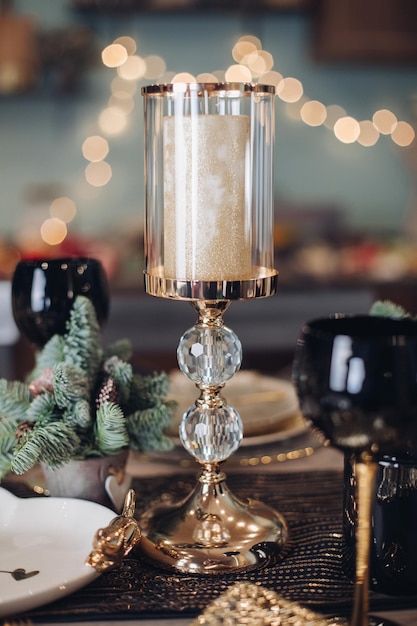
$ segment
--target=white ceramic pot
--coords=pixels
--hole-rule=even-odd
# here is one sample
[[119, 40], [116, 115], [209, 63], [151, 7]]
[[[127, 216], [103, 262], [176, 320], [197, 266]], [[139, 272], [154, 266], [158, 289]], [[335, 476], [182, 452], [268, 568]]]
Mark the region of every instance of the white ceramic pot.
[[124, 499], [131, 484], [131, 477], [126, 472], [126, 464], [129, 450], [123, 450], [115, 455], [103, 457], [93, 457], [81, 460], [73, 460], [58, 468], [51, 468], [42, 463], [42, 468], [44, 473], [47, 486], [50, 495], [56, 497], [79, 498], [93, 501], [111, 507], [118, 513], [122, 510]]

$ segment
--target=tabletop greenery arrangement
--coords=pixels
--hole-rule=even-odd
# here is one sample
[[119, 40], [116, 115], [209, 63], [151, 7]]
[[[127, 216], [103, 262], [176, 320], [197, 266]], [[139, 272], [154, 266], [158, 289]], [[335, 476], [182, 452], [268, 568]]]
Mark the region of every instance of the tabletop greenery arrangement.
[[74, 302], [64, 335], [54, 335], [36, 356], [35, 367], [24, 382], [0, 379], [0, 480], [10, 472], [22, 474], [41, 462], [52, 468], [61, 466], [70, 460], [112, 455], [126, 448], [140, 451], [165, 450], [172, 448], [172, 442], [163, 434], [172, 416], [173, 403], [167, 400], [169, 377], [164, 372], [145, 375], [134, 373], [130, 363], [131, 345], [128, 340], [121, 340], [104, 349], [101, 345], [100, 331], [93, 304], [85, 296], [78, 296]]

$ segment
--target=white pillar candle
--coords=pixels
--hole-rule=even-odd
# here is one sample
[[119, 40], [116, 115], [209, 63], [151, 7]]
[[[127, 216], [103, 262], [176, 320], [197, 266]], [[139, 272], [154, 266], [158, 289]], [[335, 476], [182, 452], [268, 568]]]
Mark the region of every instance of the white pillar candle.
[[244, 115], [216, 115], [208, 114], [193, 116], [165, 116], [164, 121], [164, 151], [164, 265], [166, 277], [188, 280], [214, 281], [221, 280], [239, 280], [252, 277], [250, 208], [249, 203], [250, 189], [246, 180], [249, 152], [249, 117]]

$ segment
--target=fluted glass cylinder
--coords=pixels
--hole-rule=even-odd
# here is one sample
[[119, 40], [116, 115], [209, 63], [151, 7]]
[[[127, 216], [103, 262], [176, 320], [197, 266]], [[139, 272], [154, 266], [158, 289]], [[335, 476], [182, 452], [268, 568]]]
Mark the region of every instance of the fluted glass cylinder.
[[[184, 281], [188, 283], [248, 281], [274, 273], [273, 204], [274, 87], [269, 86], [227, 83], [179, 83], [164, 85], [155, 85], [143, 88], [145, 117], [145, 185], [146, 189], [145, 216], [145, 284], [149, 293], [161, 296], [172, 296], [164, 281]], [[242, 295], [229, 287], [227, 299], [238, 299]], [[199, 291], [180, 293], [180, 297], [199, 298]], [[213, 299], [225, 295], [213, 293]]]

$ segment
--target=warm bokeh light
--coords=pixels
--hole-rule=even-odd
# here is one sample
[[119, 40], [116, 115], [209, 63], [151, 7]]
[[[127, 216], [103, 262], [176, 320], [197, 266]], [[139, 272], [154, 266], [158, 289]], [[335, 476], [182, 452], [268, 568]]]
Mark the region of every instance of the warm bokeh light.
[[106, 185], [110, 180], [112, 176], [112, 170], [110, 165], [105, 161], [98, 162], [92, 162], [86, 167], [85, 172], [85, 176], [88, 183], [95, 187], [100, 187]]
[[111, 106], [103, 110], [99, 116], [98, 121], [99, 126], [102, 132], [109, 135], [115, 135], [119, 134], [125, 130], [127, 126], [127, 119], [123, 112], [120, 108], [115, 106]]
[[212, 73], [201, 73], [196, 76], [197, 82], [202, 83], [217, 83], [217, 77]]
[[157, 79], [161, 77], [165, 73], [166, 69], [166, 63], [164, 59], [160, 56], [156, 55], [150, 55], [145, 57], [146, 71], [145, 69], [144, 77], [148, 79]]
[[258, 80], [259, 84], [266, 85], [271, 85], [275, 87], [276, 90], [278, 86], [281, 81], [282, 81], [283, 77], [279, 72], [272, 70], [261, 75]]
[[41, 226], [40, 233], [42, 240], [46, 243], [50, 245], [57, 245], [63, 242], [67, 235], [67, 229], [66, 224], [62, 220], [55, 217], [52, 217], [45, 220]]
[[71, 199], [67, 197], [58, 197], [51, 203], [49, 211], [51, 216], [57, 218], [66, 223], [71, 222], [74, 218], [77, 212], [76, 206], [75, 202]]
[[120, 77], [126, 80], [137, 80], [141, 78], [145, 75], [146, 68], [146, 64], [144, 59], [138, 55], [127, 56], [127, 59], [124, 64], [117, 68], [117, 72]]
[[302, 83], [297, 79], [292, 77], [288, 77], [282, 79], [278, 86], [276, 90], [277, 95], [285, 102], [296, 102], [302, 97], [303, 93], [303, 88]]
[[136, 41], [131, 37], [129, 36], [123, 36], [116, 38], [113, 42], [113, 44], [119, 44], [122, 46], [126, 49], [128, 55], [132, 55], [136, 53], [137, 47]]
[[387, 135], [391, 133], [394, 129], [397, 123], [397, 119], [395, 115], [390, 111], [386, 109], [382, 109], [375, 112], [372, 118], [372, 120], [377, 130], [382, 134]]
[[394, 129], [391, 134], [392, 139], [398, 146], [405, 147], [409, 146], [414, 141], [415, 137], [415, 132], [412, 126], [408, 123], [404, 121], [399, 121]]
[[197, 82], [196, 77], [191, 74], [186, 72], [182, 72], [174, 75], [171, 81], [173, 83], [195, 83]]
[[119, 67], [125, 63], [128, 57], [127, 51], [125, 47], [119, 44], [111, 44], [104, 48], [101, 55], [103, 64], [108, 67], [112, 68]]
[[248, 42], [254, 45], [256, 49], [262, 49], [262, 44], [261, 40], [257, 37], [253, 35], [248, 34], [240, 37], [239, 38], [238, 42]]
[[123, 114], [127, 115], [133, 110], [135, 103], [133, 97], [128, 93], [121, 91], [117, 92], [114, 92], [110, 98], [109, 97], [108, 103], [109, 107], [115, 107], [121, 110]]
[[252, 42], [239, 40], [234, 46], [232, 50], [232, 56], [234, 60], [239, 64], [243, 58], [247, 55], [257, 50], [257, 46]]
[[346, 116], [346, 110], [342, 107], [335, 104], [326, 106], [326, 111], [327, 115], [324, 124], [325, 127], [331, 130], [333, 130], [335, 124], [338, 119]]
[[244, 56], [241, 61], [241, 65], [246, 65], [251, 71], [252, 75], [257, 77], [271, 70], [274, 64], [273, 56], [268, 52], [262, 50], [256, 51]]
[[303, 122], [310, 126], [319, 126], [323, 124], [326, 118], [327, 114], [326, 108], [323, 103], [316, 100], [309, 100], [303, 104], [300, 111], [300, 115]]
[[370, 147], [376, 144], [380, 136], [379, 131], [375, 127], [373, 123], [369, 120], [364, 120], [359, 123], [360, 131], [357, 141], [359, 144], [365, 147]]
[[225, 72], [225, 80], [228, 82], [251, 82], [252, 78], [251, 72], [249, 68], [243, 65], [238, 64], [234, 64], [229, 66]]
[[104, 159], [107, 155], [109, 151], [109, 145], [107, 141], [104, 137], [98, 135], [94, 135], [86, 138], [82, 145], [82, 153], [85, 158], [90, 161], [100, 161]]
[[352, 117], [348, 116], [344, 116], [346, 117], [339, 118], [334, 125], [333, 131], [337, 139], [343, 143], [351, 143], [355, 142], [358, 138], [360, 133], [360, 127], [358, 121]]

